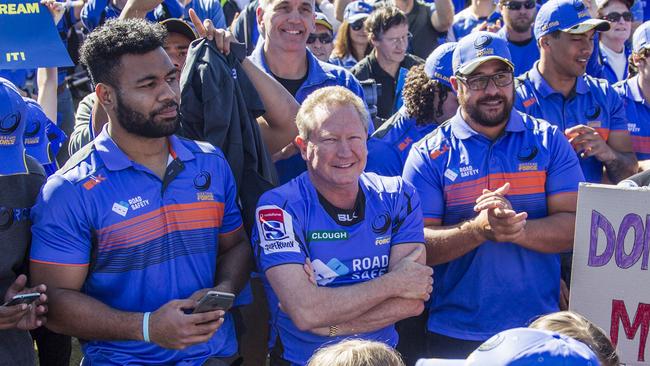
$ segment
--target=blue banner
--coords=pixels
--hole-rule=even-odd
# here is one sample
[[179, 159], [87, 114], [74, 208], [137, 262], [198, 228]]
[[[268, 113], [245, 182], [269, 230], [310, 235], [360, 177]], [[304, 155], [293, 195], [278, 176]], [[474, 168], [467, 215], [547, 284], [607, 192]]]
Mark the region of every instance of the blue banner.
[[26, 69], [42, 67], [64, 67], [74, 65], [60, 37], [49, 10], [37, 1], [29, 0], [0, 0], [0, 69]]

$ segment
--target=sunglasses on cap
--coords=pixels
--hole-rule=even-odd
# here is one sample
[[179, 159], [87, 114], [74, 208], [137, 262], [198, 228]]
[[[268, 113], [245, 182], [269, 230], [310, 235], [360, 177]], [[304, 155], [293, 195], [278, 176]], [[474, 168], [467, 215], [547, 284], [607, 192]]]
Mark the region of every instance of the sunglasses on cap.
[[362, 29], [364, 25], [364, 20], [366, 19], [362, 19], [355, 21], [356, 22], [350, 24], [350, 28], [355, 31], [358, 31]]
[[613, 23], [619, 22], [622, 17], [625, 22], [631, 22], [633, 19], [633, 15], [631, 12], [627, 11], [622, 13], [615, 12], [611, 12], [603, 16], [602, 19], [606, 20]]
[[311, 33], [308, 38], [307, 40], [307, 44], [312, 44], [317, 40], [318, 40], [323, 44], [328, 44], [332, 42], [333, 40], [333, 36], [328, 33], [323, 33], [317, 34]]
[[521, 10], [522, 6], [526, 9], [532, 9], [536, 7], [536, 3], [534, 0], [531, 0], [523, 2], [513, 1], [508, 1], [503, 4], [507, 9], [512, 10]]

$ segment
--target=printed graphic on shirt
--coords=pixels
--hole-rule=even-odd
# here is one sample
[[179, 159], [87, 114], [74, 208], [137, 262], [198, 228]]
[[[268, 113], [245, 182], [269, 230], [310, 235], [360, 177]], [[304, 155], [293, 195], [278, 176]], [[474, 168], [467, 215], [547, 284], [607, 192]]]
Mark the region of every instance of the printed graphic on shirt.
[[271, 205], [266, 205], [257, 208], [256, 215], [258, 228], [260, 235], [260, 245], [263, 249], [265, 254], [269, 254], [287, 252], [291, 252], [300, 253], [300, 248], [298, 243], [295, 239], [291, 215], [277, 206]]

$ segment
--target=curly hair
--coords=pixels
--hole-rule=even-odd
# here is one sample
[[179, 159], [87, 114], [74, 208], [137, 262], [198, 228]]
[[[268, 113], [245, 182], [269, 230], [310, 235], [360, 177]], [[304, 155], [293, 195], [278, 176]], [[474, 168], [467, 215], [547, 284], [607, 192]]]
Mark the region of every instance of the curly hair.
[[91, 79], [95, 85], [99, 83], [105, 83], [114, 86], [118, 85], [115, 73], [121, 62], [121, 56], [128, 54], [145, 54], [163, 46], [167, 33], [164, 26], [141, 19], [111, 19], [102, 26], [91, 32], [80, 49], [80, 60], [88, 69]]
[[[451, 90], [439, 81], [429, 78], [424, 71], [424, 65], [420, 65], [410, 68], [404, 85], [402, 98], [408, 114], [412, 117], [416, 119], [416, 125], [425, 125], [430, 123], [443, 114], [442, 108], [447, 96], [447, 92]], [[438, 96], [437, 101], [437, 105], [434, 106], [436, 93]]]

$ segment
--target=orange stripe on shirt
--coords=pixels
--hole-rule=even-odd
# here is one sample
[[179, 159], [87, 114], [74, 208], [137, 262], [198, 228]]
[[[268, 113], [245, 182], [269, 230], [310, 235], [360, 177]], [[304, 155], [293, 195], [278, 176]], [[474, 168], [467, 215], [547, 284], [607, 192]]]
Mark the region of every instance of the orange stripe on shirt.
[[445, 198], [447, 205], [453, 205], [472, 204], [481, 195], [484, 188], [494, 190], [500, 187], [507, 182], [510, 182], [510, 189], [507, 195], [521, 195], [536, 194], [545, 192], [546, 171], [534, 171], [532, 172], [495, 173], [472, 181], [449, 185], [445, 189]]

